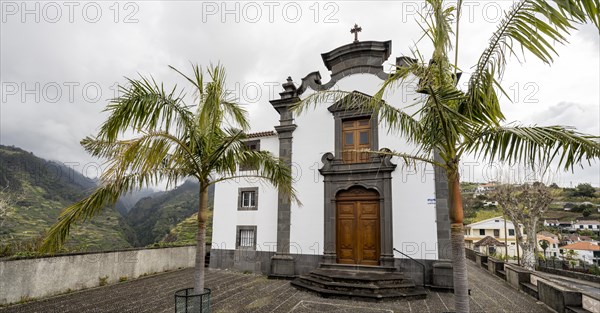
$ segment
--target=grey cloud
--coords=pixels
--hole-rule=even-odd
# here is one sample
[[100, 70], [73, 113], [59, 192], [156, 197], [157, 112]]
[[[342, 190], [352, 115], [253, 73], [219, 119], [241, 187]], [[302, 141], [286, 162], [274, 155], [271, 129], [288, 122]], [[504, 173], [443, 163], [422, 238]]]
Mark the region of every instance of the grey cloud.
[[[82, 150], [78, 142], [85, 136], [95, 133], [105, 117], [101, 111], [113, 94], [111, 88], [116, 82], [124, 83], [123, 76], [151, 75], [170, 86], [188, 87], [183, 79], [168, 69], [167, 65], [172, 65], [184, 71], [189, 70], [189, 62], [207, 65], [210, 61], [219, 62], [227, 67], [229, 85], [281, 83], [290, 75], [297, 84], [308, 73], [318, 69], [326, 82], [330, 75], [323, 65], [320, 54], [353, 41], [349, 30], [355, 22], [364, 28], [358, 37], [362, 40], [393, 40], [391, 63], [396, 56], [410, 54], [410, 48], [420, 36], [420, 29], [415, 23], [416, 14], [410, 12], [418, 2], [382, 2], [360, 1], [332, 2], [336, 13], [330, 16], [338, 22], [325, 23], [325, 19], [333, 10], [325, 8], [325, 2], [319, 2], [319, 11], [311, 10], [312, 2], [299, 2], [303, 15], [298, 22], [292, 23], [285, 20], [280, 9], [286, 3], [282, 2], [276, 7], [273, 24], [264, 16], [255, 23], [247, 22], [249, 16], [242, 16], [239, 23], [234, 22], [230, 14], [223, 22], [220, 15], [210, 16], [203, 22], [202, 3], [186, 1], [166, 2], [148, 1], [135, 3], [139, 9], [135, 16], [139, 22], [128, 24], [122, 22], [128, 11], [121, 9], [120, 21], [115, 23], [108, 3], [100, 2], [105, 14], [98, 23], [87, 23], [77, 15], [73, 24], [63, 19], [58, 23], [21, 23], [18, 18], [10, 18], [0, 28], [0, 79], [3, 83], [56, 83], [62, 86], [63, 96], [57, 103], [48, 103], [43, 97], [38, 104], [29, 97], [23, 102], [19, 93], [0, 105], [0, 143], [19, 146], [45, 158], [64, 161], [86, 163], [94, 160]], [[474, 23], [463, 23], [460, 63], [468, 80], [469, 68], [476, 62], [478, 55], [487, 44], [487, 39], [494, 30], [494, 25], [476, 16]], [[591, 131], [595, 129], [589, 113], [579, 114], [576, 107], [552, 106], [544, 113], [530, 118], [535, 122], [555, 121]], [[253, 128], [258, 131], [271, 129], [278, 118], [268, 101], [271, 97], [264, 86], [261, 98], [254, 101], [241, 97], [240, 101], [246, 103], [251, 115]], [[102, 98], [96, 102], [85, 101], [80, 92], [85, 83], [96, 83], [102, 91]], [[67, 98], [65, 83], [79, 83], [74, 101]], [[598, 104], [597, 85], [588, 87], [591, 104]], [[573, 59], [573, 68], [585, 68], [586, 60]], [[528, 121], [530, 114], [516, 112], [513, 119]], [[581, 36], [592, 36], [594, 27], [583, 27]], [[428, 44], [424, 40], [418, 45], [428, 54]], [[561, 83], [558, 79], [555, 86], [548, 86], [541, 91], [556, 89]], [[568, 77], [569, 73], [553, 72], [558, 77]], [[531, 63], [532, 70], [544, 66]]]

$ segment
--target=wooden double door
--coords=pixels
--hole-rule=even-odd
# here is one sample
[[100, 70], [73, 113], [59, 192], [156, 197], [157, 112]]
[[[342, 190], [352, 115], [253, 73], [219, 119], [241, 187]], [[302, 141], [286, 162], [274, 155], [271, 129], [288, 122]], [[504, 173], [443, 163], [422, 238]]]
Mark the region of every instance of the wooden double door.
[[350, 189], [339, 193], [336, 198], [336, 246], [337, 262], [344, 264], [378, 265], [380, 256], [380, 226], [379, 203], [379, 195], [377, 192], [360, 187], [354, 187]]

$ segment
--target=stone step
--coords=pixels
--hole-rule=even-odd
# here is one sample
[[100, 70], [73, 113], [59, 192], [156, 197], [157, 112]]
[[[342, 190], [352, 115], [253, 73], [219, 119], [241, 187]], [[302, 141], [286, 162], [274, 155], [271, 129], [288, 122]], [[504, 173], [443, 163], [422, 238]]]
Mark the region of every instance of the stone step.
[[568, 313], [591, 313], [591, 312], [587, 310], [582, 308], [583, 307], [566, 306], [565, 308], [565, 312]]
[[537, 299], [539, 299], [537, 286], [534, 285], [528, 282], [520, 282], [521, 290], [528, 294]]
[[319, 268], [325, 269], [348, 270], [352, 271], [371, 272], [377, 272], [390, 273], [398, 271], [395, 267], [383, 266], [375, 266], [365, 265], [349, 264], [325, 263], [321, 263]]
[[496, 272], [497, 276], [502, 277], [500, 278], [506, 279], [506, 274], [504, 270], [497, 270]]
[[296, 279], [290, 283], [298, 289], [313, 292], [322, 297], [329, 298], [336, 298], [351, 299], [371, 301], [377, 301], [394, 300], [402, 298], [407, 299], [425, 299], [427, 294], [425, 290], [421, 288], [415, 288], [411, 290], [403, 292], [396, 292], [383, 294], [379, 293], [375, 294], [371, 293], [367, 293], [360, 291], [344, 291], [332, 289], [327, 289], [305, 283], [300, 279]]
[[324, 289], [341, 291], [354, 292], [358, 292], [366, 294], [388, 294], [396, 292], [405, 292], [413, 290], [415, 287], [415, 283], [404, 281], [406, 282], [390, 285], [378, 285], [377, 283], [361, 284], [346, 283], [340, 282], [325, 281], [309, 275], [307, 276], [301, 276], [297, 279], [305, 284], [315, 286]]
[[372, 272], [362, 271], [339, 270], [335, 269], [323, 269], [319, 268], [310, 272], [310, 275], [329, 281], [363, 284], [367, 284], [372, 282], [376, 282], [380, 285], [400, 283], [406, 280], [406, 278], [403, 274], [397, 273]]

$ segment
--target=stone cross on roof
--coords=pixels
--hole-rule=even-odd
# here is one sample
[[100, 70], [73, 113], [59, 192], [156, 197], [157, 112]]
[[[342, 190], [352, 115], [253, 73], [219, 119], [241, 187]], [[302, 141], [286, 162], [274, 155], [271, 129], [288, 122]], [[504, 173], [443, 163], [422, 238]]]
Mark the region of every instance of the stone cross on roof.
[[355, 38], [354, 39], [354, 43], [359, 42], [358, 37], [358, 33], [362, 31], [362, 28], [360, 27], [355, 23], [354, 27], [349, 31], [353, 34], [354, 34]]

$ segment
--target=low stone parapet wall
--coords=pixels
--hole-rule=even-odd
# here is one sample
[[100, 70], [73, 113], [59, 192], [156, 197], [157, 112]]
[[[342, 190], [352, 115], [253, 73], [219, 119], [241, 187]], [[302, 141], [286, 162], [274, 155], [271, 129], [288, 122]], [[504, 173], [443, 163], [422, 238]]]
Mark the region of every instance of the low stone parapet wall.
[[537, 283], [539, 298], [538, 299], [557, 312], [562, 313], [567, 312], [567, 307], [582, 307], [582, 294], [579, 292], [570, 290], [551, 282], [539, 280]]
[[487, 269], [487, 264], [488, 256], [480, 253], [475, 253], [475, 261], [478, 265]]
[[487, 261], [488, 267], [489, 268], [487, 268], [490, 273], [496, 276], [500, 276], [499, 272], [504, 271], [504, 262], [500, 260], [489, 257]]
[[539, 271], [563, 276], [578, 279], [600, 284], [600, 276], [596, 275], [588, 274], [572, 271], [557, 269], [546, 267], [538, 266], [535, 268]]
[[94, 253], [76, 254], [16, 260], [0, 260], [0, 305], [7, 304], [79, 290], [136, 278], [156, 273], [184, 268], [193, 267], [195, 259], [195, 246], [131, 250]]
[[525, 282], [530, 283], [530, 276], [531, 272], [525, 269], [518, 266], [512, 265], [505, 265], [504, 269], [506, 274], [506, 280], [514, 289], [521, 290], [520, 284]]

